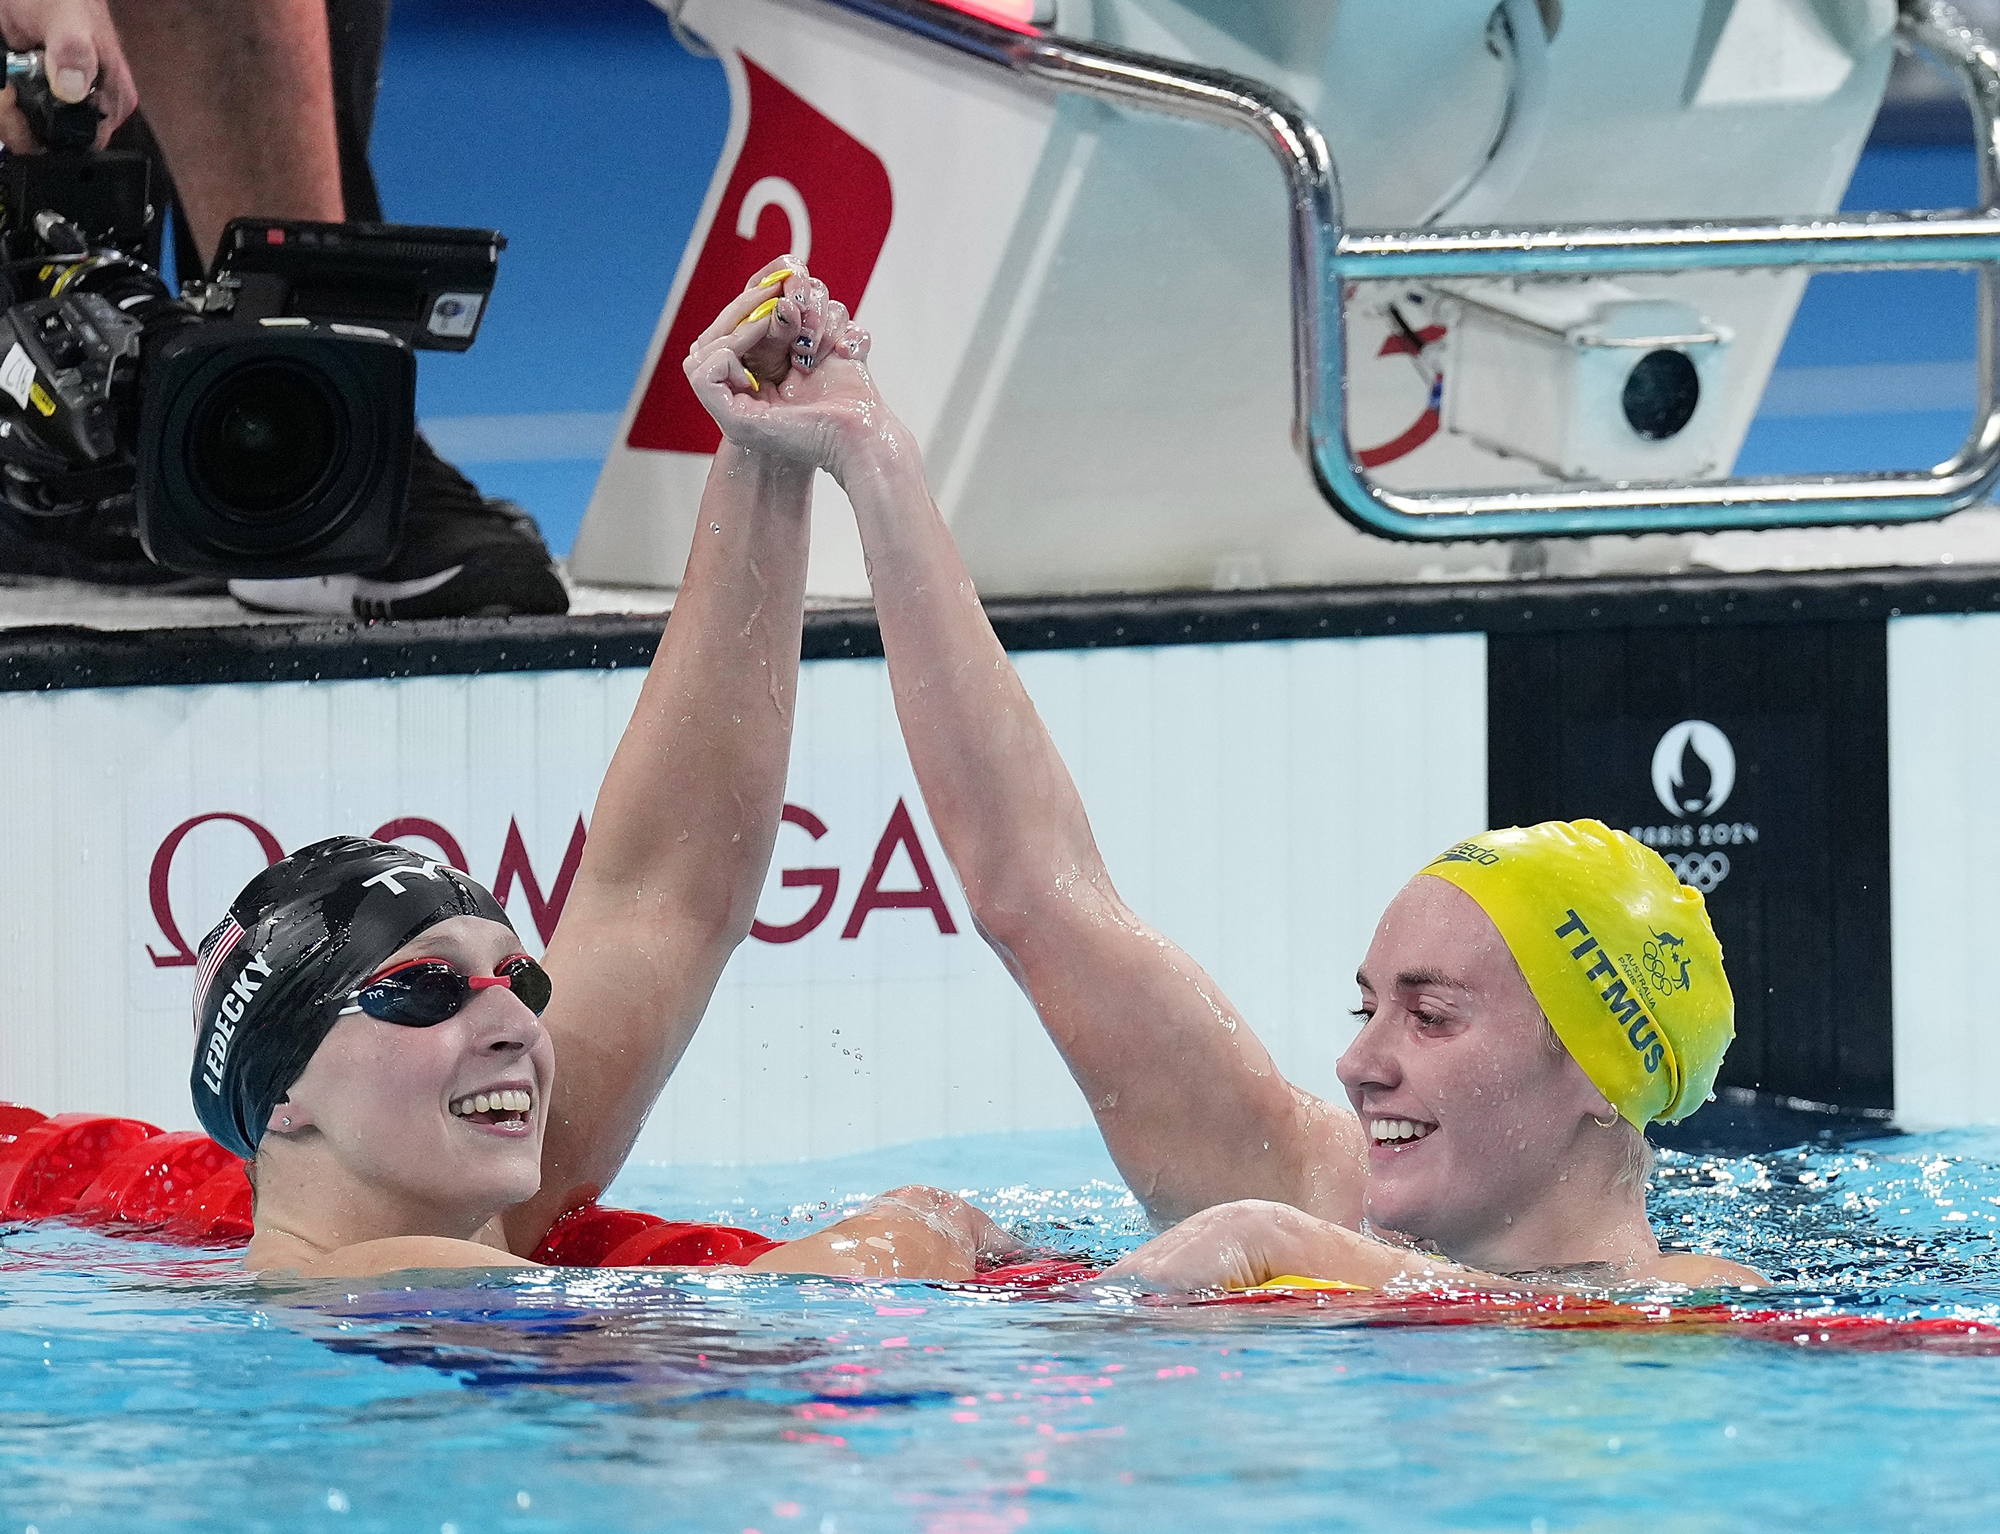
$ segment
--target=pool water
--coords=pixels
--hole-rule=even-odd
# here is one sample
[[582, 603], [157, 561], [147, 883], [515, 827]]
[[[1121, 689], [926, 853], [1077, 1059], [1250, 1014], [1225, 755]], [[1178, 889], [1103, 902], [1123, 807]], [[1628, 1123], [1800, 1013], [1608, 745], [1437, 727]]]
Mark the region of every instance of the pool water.
[[[1046, 1298], [906, 1283], [863, 1284], [741, 1275], [551, 1271], [418, 1288], [254, 1287], [226, 1257], [48, 1226], [0, 1232], [0, 1534], [108, 1529], [488, 1531], [647, 1530], [774, 1534], [1005, 1534], [1018, 1530], [1928, 1530], [2000, 1528], [2000, 1357], [1797, 1345], [1703, 1332], [1356, 1326], [1329, 1309], [1161, 1306], [1102, 1292]], [[1736, 1157], [1663, 1153], [1654, 1217], [1675, 1243], [1750, 1261], [1784, 1283], [1783, 1306], [2000, 1320], [2000, 1133], [1966, 1131]], [[720, 1218], [784, 1235], [825, 1221], [879, 1187], [919, 1179], [965, 1190], [1034, 1242], [1111, 1257], [1144, 1239], [1143, 1223], [1092, 1135], [982, 1137], [809, 1165], [722, 1172], [630, 1168], [611, 1198], [672, 1216]]]

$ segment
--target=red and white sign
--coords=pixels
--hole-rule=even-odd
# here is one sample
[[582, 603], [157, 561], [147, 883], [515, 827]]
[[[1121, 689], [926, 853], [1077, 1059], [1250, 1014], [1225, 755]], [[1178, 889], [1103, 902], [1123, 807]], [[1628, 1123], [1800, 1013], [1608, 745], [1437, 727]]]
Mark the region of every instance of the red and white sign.
[[689, 389], [680, 364], [693, 341], [762, 266], [783, 254], [799, 256], [839, 301], [858, 312], [891, 224], [893, 198], [888, 172], [877, 155], [746, 56], [741, 60], [749, 98], [747, 133], [678, 304], [624, 439], [630, 448], [712, 455], [720, 441], [720, 431]]
[[[813, 888], [818, 894], [800, 914], [778, 922], [753, 921], [752, 940], [776, 945], [807, 938], [827, 921], [845, 888], [852, 891], [845, 919], [836, 926], [840, 939], [858, 939], [869, 916], [881, 910], [919, 910], [929, 913], [940, 936], [960, 931], [908, 805], [899, 797], [864, 869], [843, 870], [836, 866], [780, 869], [781, 888]], [[420, 816], [398, 816], [363, 834], [382, 841], [425, 841], [443, 862], [482, 881], [509, 912], [522, 937], [540, 947], [550, 941], [560, 921], [584, 851], [588, 832], [580, 814], [551, 878], [538, 877], [516, 818], [510, 817], [496, 868], [475, 870], [456, 834], [436, 821]], [[146, 954], [157, 969], [187, 968], [196, 965], [196, 943], [219, 912], [209, 908], [191, 915], [175, 906], [175, 863], [192, 835], [207, 825], [242, 844], [244, 880], [306, 842], [285, 843], [256, 817], [237, 811], [210, 810], [186, 818], [165, 835], [152, 855], [147, 882], [147, 900], [158, 939], [145, 942]], [[815, 841], [827, 835], [827, 824], [809, 809], [788, 802], [782, 809], [782, 823], [802, 827]], [[892, 887], [891, 864], [901, 854], [914, 881], [907, 887]]]
[[[570, 560], [581, 579], [614, 584], [679, 584], [703, 481], [719, 436], [686, 385], [680, 366], [689, 344], [761, 265], [780, 254], [798, 253], [877, 337], [872, 368], [887, 397], [929, 450], [943, 450], [938, 429], [1007, 260], [1055, 116], [1052, 101], [997, 79], [990, 68], [928, 48], [912, 49], [865, 27], [772, 0], [687, 0], [676, 16], [715, 49], [730, 84], [733, 115], [722, 155]], [[810, 589], [821, 595], [863, 595], [866, 582], [850, 512], [836, 492], [816, 507]]]

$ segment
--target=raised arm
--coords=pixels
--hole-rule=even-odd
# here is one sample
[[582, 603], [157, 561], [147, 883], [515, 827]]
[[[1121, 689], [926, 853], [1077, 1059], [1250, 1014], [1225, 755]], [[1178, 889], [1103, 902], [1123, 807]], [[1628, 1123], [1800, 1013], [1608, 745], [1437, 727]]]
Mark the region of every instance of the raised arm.
[[1029, 996], [1085, 1095], [1119, 1169], [1156, 1222], [1172, 1222], [1225, 1199], [1276, 1199], [1340, 1219], [1359, 1218], [1361, 1135], [1353, 1116], [1291, 1086], [1220, 988], [1185, 952], [1141, 921], [1120, 898], [1104, 865], [1073, 781], [989, 623], [954, 543], [926, 488], [919, 454], [907, 431], [890, 417], [856, 447], [839, 472], [860, 523], [899, 719], [934, 824], [963, 885], [977, 925]]
[[930, 812], [981, 930], [1029, 996], [1085, 1094], [1120, 1170], [1156, 1220], [1170, 1222], [1214, 1203], [1248, 1197], [1279, 1199], [1337, 1219], [1358, 1219], [1363, 1146], [1353, 1117], [1291, 1087], [1218, 987], [1186, 954], [1141, 922], [1121, 901], [1102, 863], [1074, 785], [985, 616], [951, 537], [930, 499], [916, 442], [876, 395], [865, 369], [866, 338], [857, 335], [820, 370], [821, 397], [810, 409], [722, 382], [698, 391], [728, 435], [766, 450], [798, 454], [835, 473], [856, 509], [901, 726]]
[[[685, 576], [658, 651], [596, 799], [585, 852], [545, 960], [556, 994], [544, 1020], [556, 1044], [557, 1065], [539, 1195], [505, 1217], [509, 1247], [529, 1251], [560, 1212], [609, 1184], [694, 1032], [725, 964], [749, 930], [773, 846], [788, 762], [799, 656], [813, 467], [725, 442], [710, 469]], [[826, 290], [789, 259], [766, 268], [696, 344], [686, 364], [690, 375], [756, 366], [769, 393], [811, 385], [810, 373], [786, 371], [795, 346], [819, 344]], [[758, 311], [782, 291], [775, 313]], [[781, 286], [764, 280], [788, 269]]]

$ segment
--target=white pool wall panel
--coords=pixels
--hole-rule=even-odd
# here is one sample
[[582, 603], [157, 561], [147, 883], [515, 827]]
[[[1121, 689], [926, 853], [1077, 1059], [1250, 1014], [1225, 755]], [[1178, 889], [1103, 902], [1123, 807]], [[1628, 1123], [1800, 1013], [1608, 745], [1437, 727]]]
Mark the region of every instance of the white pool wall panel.
[[[1483, 636], [1432, 637], [1030, 653], [1016, 661], [1083, 793], [1106, 861], [1127, 903], [1209, 968], [1296, 1081], [1314, 1091], [1338, 1093], [1332, 1064], [1351, 1031], [1352, 975], [1388, 897], [1437, 850], [1484, 820], [1485, 665]], [[828, 1156], [946, 1135], [1087, 1125], [1088, 1111], [1027, 1003], [971, 928], [955, 881], [945, 880], [957, 935], [944, 937], [923, 911], [872, 914], [852, 942], [833, 935], [851, 900], [847, 883], [825, 928], [786, 948], [746, 944], [640, 1145], [640, 1155], [675, 1161], [756, 1161]], [[919, 807], [880, 662], [852, 661], [809, 665], [788, 796], [829, 825], [824, 843], [786, 829], [773, 869], [834, 864], [858, 878], [898, 796]], [[783, 906], [767, 892], [766, 920], [793, 917], [806, 902], [799, 891]], [[922, 838], [945, 876], [935, 839], [919, 813]], [[1450, 719], [1450, 729], [1427, 736], [1418, 721]], [[889, 875], [908, 885], [899, 859]]]
[[1892, 927], [1896, 1120], [1908, 1130], [2000, 1123], [2000, 1027], [1996, 1027], [1993, 975], [2000, 919], [2000, 703], [2000, 616], [1978, 614], [1893, 618], [1888, 626]]
[[[168, 1127], [189, 1127], [190, 967], [154, 962], [173, 953], [148, 892], [158, 862], [182, 944], [191, 949], [263, 859], [253, 832], [227, 819], [203, 822], [163, 861], [159, 849], [185, 821], [222, 812], [252, 820], [287, 851], [334, 832], [367, 834], [395, 819], [423, 818], [451, 833], [476, 877], [493, 882], [512, 823], [546, 896], [637, 696], [642, 673], [632, 669], [329, 682], [64, 690], [0, 695], [0, 822], [17, 862], [0, 895], [10, 983], [0, 989], [0, 1097], [45, 1109], [133, 1113]], [[1209, 968], [1301, 1086], [1337, 1093], [1332, 1064], [1351, 1030], [1352, 976], [1383, 905], [1417, 866], [1486, 820], [1486, 667], [1483, 635], [1448, 635], [1034, 652], [1016, 659], [1081, 789], [1111, 870], [1129, 904]], [[837, 867], [840, 893], [826, 922], [796, 943], [746, 942], [638, 1147], [640, 1157], [676, 1162], [772, 1161], [842, 1154], [941, 1135], [1083, 1125], [1088, 1113], [1025, 1001], [976, 935], [915, 788], [880, 660], [822, 660], [805, 664], [788, 796], [827, 826], [822, 838], [785, 826], [759, 914], [773, 925], [797, 920], [813, 892], [781, 886], [785, 868]], [[899, 798], [906, 806], [955, 931], [924, 910], [875, 910], [852, 940], [840, 935]], [[507, 906], [531, 949], [542, 938], [518, 877]], [[917, 886], [908, 851], [898, 849], [879, 881], [885, 891]]]

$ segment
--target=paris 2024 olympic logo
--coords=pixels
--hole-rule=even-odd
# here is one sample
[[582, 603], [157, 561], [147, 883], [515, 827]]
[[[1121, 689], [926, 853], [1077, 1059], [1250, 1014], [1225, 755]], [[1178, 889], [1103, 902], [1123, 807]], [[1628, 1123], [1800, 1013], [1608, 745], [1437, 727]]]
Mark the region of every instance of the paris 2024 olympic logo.
[[[1674, 724], [1659, 738], [1650, 761], [1651, 786], [1661, 806], [1675, 819], [1668, 823], [1630, 827], [1630, 835], [1658, 850], [1682, 881], [1707, 895], [1728, 879], [1733, 864], [1726, 848], [1756, 845], [1759, 830], [1753, 823], [1716, 818], [1736, 790], [1739, 764], [1733, 743], [1723, 730], [1707, 720], [1691, 719]], [[1647, 968], [1652, 970], [1652, 951], [1670, 940], [1668, 934], [1655, 934], [1656, 942], [1648, 945]], [[1672, 962], [1662, 947], [1662, 975]]]

